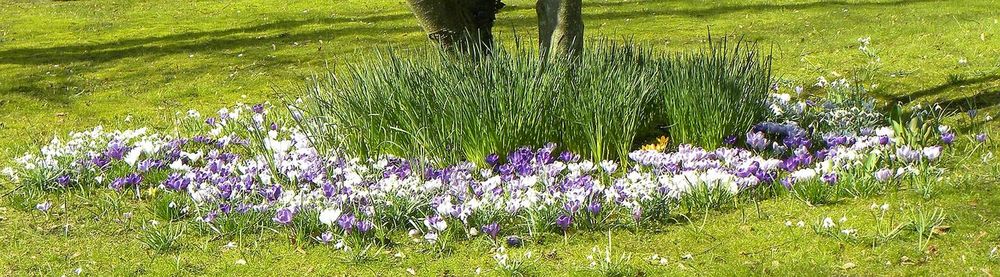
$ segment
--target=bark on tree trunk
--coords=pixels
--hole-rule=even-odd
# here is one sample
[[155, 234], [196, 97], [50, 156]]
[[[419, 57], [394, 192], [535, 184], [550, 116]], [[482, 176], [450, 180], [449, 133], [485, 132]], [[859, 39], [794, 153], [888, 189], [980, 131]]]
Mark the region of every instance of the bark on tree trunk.
[[492, 28], [495, 21], [495, 15], [504, 5], [501, 1], [495, 0], [407, 0], [413, 12], [430, 39], [439, 43], [442, 47], [468, 54], [490, 54], [493, 46]]
[[577, 60], [583, 49], [584, 27], [582, 17], [582, 0], [537, 0], [536, 5], [536, 11], [538, 19], [540, 51], [543, 59], [552, 58], [559, 58]]

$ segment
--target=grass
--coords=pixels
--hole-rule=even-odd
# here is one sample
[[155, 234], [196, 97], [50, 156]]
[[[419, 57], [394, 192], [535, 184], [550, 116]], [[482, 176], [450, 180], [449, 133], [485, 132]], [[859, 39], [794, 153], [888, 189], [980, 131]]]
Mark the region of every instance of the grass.
[[[373, 44], [405, 48], [422, 47], [426, 39], [401, 1], [299, 1], [286, 4], [260, 0], [183, 2], [175, 1], [12, 1], [0, 2], [0, 70], [0, 163], [61, 133], [98, 124], [166, 126], [175, 112], [195, 108], [204, 113], [237, 101], [253, 102], [288, 97], [281, 88], [298, 85], [314, 73], [361, 60]], [[999, 4], [988, 1], [718, 1], [631, 1], [586, 1], [584, 9], [588, 35], [648, 42], [658, 50], [689, 50], [704, 45], [705, 32], [743, 34], [774, 50], [774, 76], [790, 82], [811, 85], [817, 76], [852, 76], [869, 59], [858, 53], [858, 38], [870, 36], [881, 57], [881, 72], [873, 79], [881, 88], [872, 92], [884, 101], [911, 103], [941, 101], [949, 112], [979, 108], [982, 115], [1000, 112]], [[924, 275], [947, 272], [963, 275], [996, 274], [1000, 261], [989, 254], [1000, 242], [1000, 198], [996, 197], [997, 167], [977, 160], [985, 150], [997, 151], [996, 141], [966, 157], [948, 157], [953, 169], [929, 201], [913, 193], [894, 193], [867, 199], [845, 199], [834, 205], [810, 208], [789, 197], [762, 202], [760, 207], [741, 207], [725, 213], [710, 213], [704, 226], [700, 220], [637, 233], [616, 229], [610, 248], [632, 252], [632, 265], [648, 275], [728, 275], [771, 274]], [[0, 271], [21, 275], [70, 275], [75, 268], [97, 275], [234, 275], [265, 271], [316, 275], [343, 273], [403, 275], [409, 267], [421, 275], [471, 275], [477, 267], [489, 274], [498, 274], [487, 241], [463, 242], [442, 259], [404, 244], [397, 250], [407, 255], [401, 259], [388, 254], [359, 265], [330, 262], [346, 255], [325, 247], [296, 248], [283, 233], [252, 232], [224, 240], [187, 230], [176, 251], [156, 255], [141, 243], [138, 229], [154, 217], [146, 203], [101, 204], [104, 195], [91, 195], [82, 200], [70, 193], [31, 195], [30, 199], [55, 201], [48, 216], [3, 202], [0, 218]], [[951, 230], [926, 240], [905, 233], [873, 249], [869, 241], [849, 241], [814, 235], [809, 228], [785, 227], [784, 221], [815, 223], [826, 217], [849, 216], [848, 224], [862, 229], [875, 221], [865, 216], [871, 203], [888, 203], [895, 208], [922, 206], [927, 213], [940, 207]], [[576, 232], [565, 243], [562, 238], [527, 244], [536, 256], [529, 267], [536, 274], [553, 271], [568, 275], [596, 275], [585, 258], [593, 246], [607, 247], [605, 232]], [[533, 1], [511, 0], [497, 23], [502, 38], [534, 33]], [[93, 210], [132, 212], [131, 218], [109, 213], [96, 222]], [[653, 254], [669, 258], [666, 267], [643, 262]], [[952, 118], [962, 137], [975, 127]], [[896, 218], [905, 216], [908, 210], [899, 210]]]

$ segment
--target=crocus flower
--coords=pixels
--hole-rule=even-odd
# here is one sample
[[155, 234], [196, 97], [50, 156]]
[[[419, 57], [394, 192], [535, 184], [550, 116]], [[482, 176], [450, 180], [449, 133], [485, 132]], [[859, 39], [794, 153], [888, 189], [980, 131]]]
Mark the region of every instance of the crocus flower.
[[592, 201], [587, 207], [587, 211], [592, 214], [599, 214], [600, 212], [602, 207], [601, 202], [597, 201]]
[[485, 161], [488, 164], [492, 166], [496, 166], [499, 160], [499, 155], [498, 155], [494, 153], [486, 156]]
[[278, 210], [273, 218], [273, 221], [284, 225], [291, 223], [294, 215], [293, 211], [289, 208], [283, 208]]
[[497, 236], [500, 230], [500, 225], [499, 227], [498, 223], [494, 222], [483, 226], [482, 231], [487, 234], [492, 238], [495, 239]]
[[904, 145], [896, 150], [896, 156], [906, 162], [910, 163], [919, 161], [921, 158], [921, 152], [913, 149], [906, 145]]
[[343, 230], [348, 231], [348, 232], [352, 230], [356, 223], [356, 219], [354, 215], [349, 213], [348, 214], [344, 214], [339, 217], [338, 224]]
[[954, 142], [955, 138], [955, 134], [950, 132], [946, 132], [941, 134], [941, 139], [942, 143], [947, 144], [945, 145], [950, 145]]
[[975, 137], [976, 140], [981, 143], [985, 142], [987, 139], [987, 135], [984, 133], [979, 133], [981, 134], [977, 134]]
[[835, 185], [838, 181], [838, 176], [836, 173], [830, 172], [832, 173], [828, 173], [822, 176], [822, 180], [826, 183], [830, 185]]
[[921, 150], [923, 154], [928, 160], [933, 161], [939, 158], [941, 154], [941, 147], [937, 146], [929, 146], [931, 147], [926, 147]]
[[513, 247], [519, 247], [523, 245], [523, 242], [521, 238], [517, 236], [508, 236], [506, 240], [508, 246]]
[[373, 229], [373, 223], [367, 220], [360, 220], [356, 225], [358, 231], [362, 233], [366, 233]]
[[324, 231], [321, 235], [316, 237], [315, 239], [322, 244], [326, 244], [332, 241], [333, 239], [333, 235], [331, 232], [327, 231], [325, 233]]
[[822, 227], [826, 229], [832, 228], [836, 226], [832, 218], [828, 217], [826, 217], [822, 222]]
[[564, 205], [564, 209], [568, 212], [572, 214], [577, 212], [579, 210], [580, 206], [580, 202], [575, 200], [573, 201], [567, 201]]
[[556, 219], [555, 223], [565, 232], [569, 227], [572, 223], [572, 217], [571, 217], [567, 215], [563, 214], [559, 216]]
[[730, 135], [726, 137], [725, 137], [723, 141], [725, 145], [731, 145], [729, 146], [735, 145], [735, 144], [737, 140], [737, 136], [735, 135]]
[[560, 154], [559, 159], [564, 162], [575, 162], [579, 160], [579, 156], [569, 151], [565, 151]]
[[975, 109], [971, 109], [967, 111], [967, 113], [970, 119], [975, 119], [975, 118], [978, 113], [979, 112]]
[[881, 136], [879, 136], [879, 144], [885, 146], [883, 145], [887, 145], [891, 143], [890, 137], [883, 135]]
[[879, 170], [874, 173], [875, 179], [880, 182], [885, 182], [889, 180], [893, 175], [893, 171], [887, 168], [884, 168]]
[[341, 210], [339, 209], [329, 208], [322, 211], [319, 215], [319, 221], [324, 224], [331, 226], [336, 223], [339, 219], [341, 214]]
[[109, 142], [107, 148], [105, 152], [105, 156], [109, 157], [115, 160], [121, 160], [125, 154], [127, 148], [124, 142], [117, 140]]
[[47, 212], [51, 207], [52, 203], [50, 201], [46, 201], [41, 203], [36, 204], [36, 209], [42, 212]]
[[438, 215], [434, 215], [434, 216], [429, 217], [424, 220], [424, 224], [430, 229], [436, 230], [439, 231], [443, 231], [448, 228], [447, 227], [447, 223], [442, 217]]
[[615, 161], [606, 160], [599, 163], [603, 170], [608, 174], [612, 174], [617, 171], [618, 165]]
[[69, 185], [70, 181], [70, 176], [68, 175], [61, 175], [56, 179], [56, 183], [63, 187], [65, 187]]
[[758, 150], [762, 150], [766, 148], [769, 143], [762, 132], [753, 132], [747, 134], [746, 143], [753, 148]]

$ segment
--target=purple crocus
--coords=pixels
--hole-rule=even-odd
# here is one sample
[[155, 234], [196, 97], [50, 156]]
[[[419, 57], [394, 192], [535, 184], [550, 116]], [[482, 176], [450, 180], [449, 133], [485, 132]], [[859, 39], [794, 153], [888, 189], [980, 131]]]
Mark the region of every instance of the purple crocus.
[[256, 104], [251, 107], [251, 108], [254, 113], [256, 113], [260, 114], [264, 112], [264, 105], [262, 104]]
[[832, 172], [826, 174], [822, 176], [822, 180], [826, 183], [830, 185], [834, 185], [838, 182], [839, 178], [837, 174]]
[[355, 225], [356, 223], [356, 219], [354, 215], [352, 214], [344, 214], [339, 217], [337, 224], [344, 230], [348, 232], [350, 232]]
[[874, 173], [875, 179], [880, 182], [885, 182], [889, 180], [892, 176], [893, 174], [891, 170], [887, 168], [884, 168], [879, 170]]
[[573, 214], [577, 212], [581, 206], [579, 201], [569, 201], [564, 204], [564, 209], [571, 214]]
[[116, 178], [114, 181], [109, 184], [109, 188], [118, 191], [127, 186], [134, 186], [139, 185], [142, 181], [142, 176], [138, 174], [134, 173], [130, 173], [123, 177]]
[[485, 157], [485, 162], [491, 166], [496, 166], [499, 160], [499, 155], [498, 155], [494, 153], [490, 154]]
[[182, 174], [175, 172], [176, 173], [171, 173], [163, 183], [164, 187], [171, 190], [180, 191], [186, 191], [191, 181], [190, 179], [184, 177]]
[[758, 150], [762, 150], [766, 148], [769, 143], [762, 132], [753, 132], [747, 134], [746, 139], [747, 144], [753, 148]]
[[104, 155], [114, 160], [121, 160], [127, 150], [125, 143], [119, 140], [115, 140], [110, 142], [109, 141], [107, 148]]
[[42, 212], [47, 212], [51, 207], [52, 203], [50, 201], [46, 201], [41, 203], [36, 204], [36, 209]]
[[60, 186], [65, 187], [69, 185], [70, 181], [70, 176], [68, 175], [60, 175], [60, 176], [56, 178], [56, 184], [57, 182]]
[[266, 199], [272, 202], [277, 200], [281, 197], [282, 193], [282, 187], [279, 185], [274, 185], [269, 188], [262, 191], [261, 192], [265, 198]]
[[559, 159], [564, 162], [574, 162], [578, 161], [580, 157], [577, 155], [569, 151], [565, 151], [560, 154]]
[[328, 231], [325, 232], [324, 232], [319, 236], [315, 237], [316, 240], [322, 244], [326, 244], [332, 241], [333, 239], [334, 238], [332, 233]]
[[587, 207], [587, 211], [592, 214], [598, 214], [601, 212], [602, 206], [601, 202], [597, 201], [592, 201]]
[[564, 232], [569, 228], [572, 223], [572, 217], [564, 214], [561, 215], [557, 217], [555, 222]]
[[946, 145], [950, 145], [954, 142], [955, 138], [955, 134], [951, 132], [946, 132], [941, 134], [941, 142], [945, 144]]
[[495, 222], [482, 226], [482, 231], [487, 234], [493, 239], [497, 239], [496, 238], [500, 230], [500, 226]]
[[984, 133], [980, 133], [975, 136], [975, 138], [978, 142], [982, 143], [986, 142], [987, 138], [987, 135]]
[[787, 178], [782, 178], [780, 181], [781, 185], [787, 189], [787, 190], [791, 190], [793, 186], [794, 182], [794, 178], [790, 177], [785, 177]]
[[638, 222], [641, 221], [643, 214], [642, 206], [635, 206], [632, 210], [631, 216], [632, 215], [634, 221]]
[[282, 208], [277, 211], [273, 219], [274, 222], [285, 225], [291, 223], [294, 215], [293, 211], [289, 208]]
[[879, 136], [879, 144], [884, 146], [890, 144], [891, 142], [890, 138], [888, 136], [882, 135], [884, 136]]
[[735, 145], [735, 144], [737, 140], [737, 136], [735, 135], [728, 135], [730, 136], [726, 136], [723, 141], [725, 145], [731, 145], [729, 146]]
[[359, 232], [364, 233], [371, 231], [374, 226], [373, 223], [367, 220], [361, 220], [356, 223], [356, 227]]

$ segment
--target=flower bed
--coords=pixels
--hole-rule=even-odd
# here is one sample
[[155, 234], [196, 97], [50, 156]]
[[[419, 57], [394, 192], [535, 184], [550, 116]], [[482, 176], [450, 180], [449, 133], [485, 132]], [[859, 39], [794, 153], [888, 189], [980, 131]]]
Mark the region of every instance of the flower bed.
[[[302, 129], [307, 127], [294, 106], [286, 116], [263, 104], [222, 109], [217, 116], [205, 118], [193, 111], [179, 121], [170, 135], [141, 130], [107, 131], [100, 127], [71, 134], [64, 140], [57, 138], [41, 149], [17, 159], [18, 167], [4, 169], [12, 180], [27, 189], [60, 190], [103, 186], [125, 196], [154, 200], [158, 216], [166, 220], [194, 219], [206, 231], [227, 235], [268, 226], [284, 226], [301, 240], [348, 246], [369, 244], [399, 232], [408, 232], [414, 239], [442, 247], [449, 239], [482, 236], [498, 241], [501, 236], [551, 232], [563, 234], [579, 229], [600, 229], [668, 223], [679, 213], [696, 213], [727, 208], [741, 202], [791, 195], [810, 205], [831, 204], [841, 197], [861, 197], [907, 188], [929, 197], [943, 169], [936, 164], [956, 135], [930, 118], [902, 126], [865, 126], [857, 130], [838, 129], [821, 134], [801, 128], [796, 121], [776, 120], [759, 124], [746, 134], [725, 139], [726, 147], [708, 150], [685, 144], [667, 152], [667, 145], [656, 145], [629, 153], [629, 162], [591, 161], [551, 143], [536, 149], [523, 147], [505, 155], [488, 155], [481, 161], [441, 166], [430, 157], [406, 158], [387, 156], [363, 160], [345, 155], [341, 150], [317, 148]], [[791, 102], [781, 95], [773, 97], [774, 107], [815, 107], [807, 102]], [[929, 134], [915, 140], [913, 133]], [[984, 142], [985, 134], [975, 138]]]

